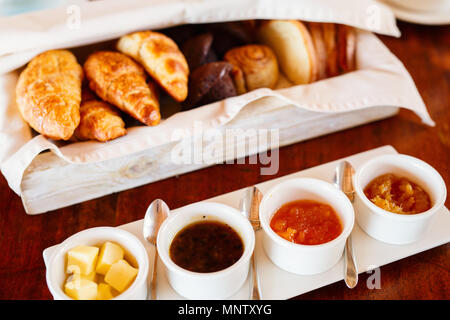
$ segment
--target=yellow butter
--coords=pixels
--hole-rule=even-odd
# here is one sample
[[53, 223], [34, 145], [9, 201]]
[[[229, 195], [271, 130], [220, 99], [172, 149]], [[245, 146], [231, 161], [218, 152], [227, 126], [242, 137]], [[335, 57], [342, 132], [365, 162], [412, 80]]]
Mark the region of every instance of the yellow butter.
[[81, 279], [85, 279], [87, 280], [96, 282], [96, 272], [94, 271], [93, 270], [90, 274], [86, 275], [80, 275]]
[[104, 283], [100, 283], [98, 286], [97, 296], [97, 300], [108, 300], [113, 298], [114, 297], [112, 293], [111, 288], [108, 284]]
[[100, 250], [99, 256], [96, 268], [97, 273], [105, 275], [108, 271], [112, 264], [124, 258], [124, 250], [118, 245], [114, 243], [108, 241], [103, 244]]
[[95, 282], [83, 278], [79, 275], [75, 274], [68, 278], [65, 284], [64, 289], [65, 293], [70, 297], [77, 300], [95, 300], [97, 297], [98, 286]]
[[92, 246], [87, 246], [81, 245], [83, 246], [78, 246], [72, 249], [68, 252], [67, 273], [74, 273], [84, 275], [88, 275], [95, 271], [96, 264], [99, 250], [99, 248]]
[[105, 276], [104, 281], [119, 292], [123, 292], [133, 282], [139, 270], [129, 265], [127, 261], [122, 259], [112, 264]]

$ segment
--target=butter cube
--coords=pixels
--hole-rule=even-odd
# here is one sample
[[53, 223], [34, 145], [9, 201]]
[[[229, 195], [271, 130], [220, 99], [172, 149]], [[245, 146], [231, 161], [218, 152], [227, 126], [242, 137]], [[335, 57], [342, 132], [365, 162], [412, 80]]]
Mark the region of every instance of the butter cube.
[[90, 274], [86, 275], [80, 275], [80, 278], [83, 279], [91, 281], [94, 281], [95, 283], [96, 277], [96, 272], [94, 271], [93, 270]]
[[114, 297], [112, 293], [111, 288], [108, 284], [104, 283], [100, 283], [98, 286], [97, 296], [97, 300], [108, 300], [113, 298]]
[[76, 247], [72, 249], [68, 252], [67, 273], [74, 273], [84, 275], [88, 275], [95, 271], [96, 262], [98, 256], [99, 248], [92, 246], [86, 246], [82, 245]]
[[104, 243], [100, 250], [98, 261], [96, 268], [97, 273], [105, 275], [108, 271], [112, 264], [124, 258], [124, 250], [118, 245], [109, 241]]
[[122, 292], [132, 283], [139, 270], [129, 265], [127, 261], [122, 259], [112, 264], [105, 276], [104, 281], [119, 292]]
[[70, 276], [66, 282], [64, 288], [65, 293], [70, 297], [76, 300], [95, 300], [97, 297], [98, 286], [95, 282], [82, 278], [79, 274], [75, 274]]

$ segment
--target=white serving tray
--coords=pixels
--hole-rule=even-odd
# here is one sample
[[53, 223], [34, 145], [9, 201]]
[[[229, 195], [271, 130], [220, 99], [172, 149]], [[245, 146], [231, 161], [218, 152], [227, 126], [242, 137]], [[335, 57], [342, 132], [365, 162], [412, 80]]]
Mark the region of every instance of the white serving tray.
[[[354, 251], [356, 256], [358, 271], [362, 273], [415, 254], [450, 242], [450, 216], [448, 208], [443, 208], [435, 216], [427, 233], [421, 241], [407, 245], [391, 245], [375, 240], [362, 231], [356, 223], [352, 232]], [[328, 271], [317, 275], [302, 276], [293, 274], [280, 269], [273, 264], [265, 254], [261, 244], [261, 231], [257, 231], [256, 238], [255, 255], [262, 299], [269, 300], [287, 299], [316, 289], [325, 286], [343, 279], [343, 258]], [[296, 177], [307, 177], [316, 178], [332, 182], [335, 168], [341, 159], [332, 162], [258, 184], [256, 185], [263, 193], [276, 184], [284, 180]], [[158, 267], [158, 299], [184, 299], [172, 289], [167, 280], [163, 264], [159, 260]], [[375, 156], [386, 154], [393, 154], [398, 153], [392, 146], [385, 146], [365, 152], [345, 158], [356, 168], [365, 161]], [[142, 226], [143, 220], [138, 220], [118, 227], [133, 233], [144, 243], [149, 253], [150, 265], [152, 265], [153, 252], [154, 248], [150, 245], [147, 245], [142, 236]], [[238, 208], [245, 189], [242, 189], [206, 200], [223, 203], [233, 207]], [[249, 293], [248, 280], [239, 291], [229, 299], [248, 299]], [[56, 245], [44, 250], [43, 255], [46, 264]], [[160, 198], [164, 199], [163, 193]]]

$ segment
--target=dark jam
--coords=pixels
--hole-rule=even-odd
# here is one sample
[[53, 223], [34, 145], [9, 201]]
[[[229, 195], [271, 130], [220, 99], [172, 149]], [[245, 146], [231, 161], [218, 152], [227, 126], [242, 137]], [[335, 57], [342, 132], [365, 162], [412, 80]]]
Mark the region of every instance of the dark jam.
[[243, 241], [236, 231], [226, 224], [215, 221], [201, 221], [189, 225], [185, 227], [177, 233], [172, 242], [169, 251], [170, 256], [174, 263], [183, 268], [190, 271], [202, 273], [214, 272], [222, 270], [229, 267], [239, 260], [243, 253], [244, 249]]

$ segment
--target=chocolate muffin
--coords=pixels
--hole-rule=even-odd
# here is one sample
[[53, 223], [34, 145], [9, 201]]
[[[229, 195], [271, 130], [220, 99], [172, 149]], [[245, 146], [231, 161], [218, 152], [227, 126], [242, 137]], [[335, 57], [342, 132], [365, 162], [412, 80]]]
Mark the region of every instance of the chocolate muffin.
[[213, 36], [211, 33], [205, 33], [196, 36], [189, 39], [184, 43], [182, 47], [182, 51], [188, 63], [190, 70], [194, 70], [198, 67], [202, 65], [207, 63], [216, 61], [217, 57], [214, 51], [212, 50]]
[[232, 78], [230, 76], [233, 67], [230, 63], [221, 61], [204, 64], [196, 69], [191, 73], [189, 83], [189, 94], [186, 100], [182, 104], [183, 110], [193, 109], [192, 108], [222, 100], [237, 95]]

